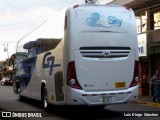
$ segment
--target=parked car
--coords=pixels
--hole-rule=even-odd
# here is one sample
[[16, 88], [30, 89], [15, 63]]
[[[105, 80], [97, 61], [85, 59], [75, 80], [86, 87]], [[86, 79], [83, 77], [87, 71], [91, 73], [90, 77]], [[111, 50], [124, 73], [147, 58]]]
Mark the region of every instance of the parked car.
[[10, 77], [5, 77], [0, 81], [1, 85], [12, 85], [13, 81], [8, 78]]

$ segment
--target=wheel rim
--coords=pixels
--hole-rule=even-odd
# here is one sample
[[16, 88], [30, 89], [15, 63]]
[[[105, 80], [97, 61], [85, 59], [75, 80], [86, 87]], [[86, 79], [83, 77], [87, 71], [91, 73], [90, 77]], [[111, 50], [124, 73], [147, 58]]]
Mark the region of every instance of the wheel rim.
[[44, 92], [44, 108], [47, 108], [48, 104], [47, 99], [47, 93], [45, 89]]
[[19, 101], [21, 97], [20, 96], [19, 94], [18, 97]]

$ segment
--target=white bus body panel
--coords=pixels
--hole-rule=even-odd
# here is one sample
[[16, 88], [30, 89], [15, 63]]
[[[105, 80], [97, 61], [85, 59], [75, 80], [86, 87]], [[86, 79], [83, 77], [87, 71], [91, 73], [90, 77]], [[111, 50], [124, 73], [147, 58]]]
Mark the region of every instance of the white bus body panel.
[[[65, 98], [67, 104], [81, 104], [94, 105], [112, 103], [123, 103], [129, 101], [136, 100], [138, 96], [138, 85], [134, 87], [129, 87], [133, 79], [135, 63], [135, 61], [138, 61], [138, 53], [137, 36], [135, 26], [135, 17], [133, 11], [129, 10], [124, 7], [116, 6], [92, 6], [79, 6], [76, 8], [72, 8], [68, 9], [66, 13], [67, 19], [67, 30], [65, 31], [64, 44], [64, 54], [68, 53], [68, 56], [64, 58], [65, 60], [65, 67], [69, 61], [75, 61], [75, 65], [77, 77], [78, 81], [81, 86], [83, 90], [74, 89], [68, 86], [65, 87], [66, 94]], [[125, 82], [125, 87], [121, 88], [116, 88], [115, 83]], [[108, 96], [110, 100], [108, 102], [103, 99], [107, 99]], [[106, 51], [107, 53], [105, 57]]]
[[137, 100], [138, 86], [137, 86], [130, 88], [122, 90], [102, 91], [87, 92], [82, 90], [74, 89], [70, 87], [66, 86], [66, 92], [67, 90], [66, 97], [66, 104], [69, 105], [99, 105], [116, 104], [121, 103], [125, 103], [129, 101], [133, 101]]
[[[56, 83], [55, 77], [56, 73], [61, 72], [62, 74], [63, 68], [63, 41], [61, 41], [57, 47], [53, 50], [48, 51], [45, 53], [39, 54], [37, 57], [37, 58], [34, 70], [30, 81], [26, 88], [21, 93], [22, 96], [26, 96], [26, 97], [38, 100], [41, 100], [41, 88], [42, 83], [44, 83], [46, 87], [48, 96], [48, 103], [53, 104], [64, 104], [64, 100], [59, 102], [60, 101], [56, 101], [56, 88], [55, 81]], [[53, 56], [55, 57], [54, 64], [55, 65], [59, 65], [54, 67], [51, 75], [49, 75], [50, 71], [50, 69], [49, 67], [44, 69], [43, 66], [43, 61], [44, 57], [47, 52], [49, 52], [52, 54], [47, 57]], [[45, 63], [49, 63], [48, 62], [46, 57]], [[49, 64], [51, 64], [50, 62]], [[63, 78], [62, 79], [63, 81]]]

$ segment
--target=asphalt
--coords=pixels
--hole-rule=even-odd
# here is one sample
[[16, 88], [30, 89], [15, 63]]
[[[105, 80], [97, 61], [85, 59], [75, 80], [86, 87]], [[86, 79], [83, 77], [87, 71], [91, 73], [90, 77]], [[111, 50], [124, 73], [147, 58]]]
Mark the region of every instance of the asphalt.
[[160, 103], [153, 102], [152, 100], [152, 96], [147, 96], [141, 95], [143, 96], [139, 96], [137, 101], [133, 101], [138, 104], [142, 104], [147, 106], [158, 107], [160, 108]]
[[[142, 96], [138, 96], [138, 100], [137, 101], [133, 101], [133, 103], [142, 104], [143, 105], [155, 107], [159, 107], [160, 109], [160, 103], [153, 102], [152, 100], [152, 96], [145, 95], [147, 96], [143, 95]], [[0, 113], [3, 109], [0, 108]]]

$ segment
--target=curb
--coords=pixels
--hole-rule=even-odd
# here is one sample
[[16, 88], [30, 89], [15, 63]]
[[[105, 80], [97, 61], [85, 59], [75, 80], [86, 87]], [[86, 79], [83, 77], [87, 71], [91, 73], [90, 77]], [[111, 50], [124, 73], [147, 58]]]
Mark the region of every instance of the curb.
[[132, 103], [135, 103], [144, 105], [154, 107], [159, 107], [160, 109], [160, 103], [151, 102], [145, 101], [135, 101]]

